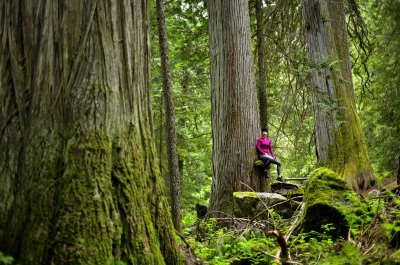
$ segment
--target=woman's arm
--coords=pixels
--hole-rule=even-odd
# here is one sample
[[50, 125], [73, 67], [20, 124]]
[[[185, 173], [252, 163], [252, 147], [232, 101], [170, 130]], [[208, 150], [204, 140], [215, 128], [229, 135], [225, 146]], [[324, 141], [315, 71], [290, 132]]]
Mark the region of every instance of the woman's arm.
[[269, 149], [272, 157], [274, 157], [276, 160], [275, 154], [274, 156], [274, 152], [272, 146], [272, 142], [270, 139]]
[[257, 139], [257, 142], [256, 147], [259, 154], [263, 154], [265, 153], [261, 150], [260, 143], [261, 145], [261, 140], [259, 139]]

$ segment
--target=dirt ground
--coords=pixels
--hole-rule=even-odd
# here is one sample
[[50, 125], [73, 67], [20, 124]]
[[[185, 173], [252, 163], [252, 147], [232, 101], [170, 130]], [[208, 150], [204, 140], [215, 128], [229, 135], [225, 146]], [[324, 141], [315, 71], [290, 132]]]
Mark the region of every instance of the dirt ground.
[[198, 258], [192, 250], [183, 245], [180, 246], [180, 247], [185, 260], [184, 263], [186, 265], [203, 265], [204, 263], [203, 261]]
[[[383, 186], [385, 187], [382, 191], [386, 189], [390, 190], [394, 188], [398, 185], [396, 179], [391, 179], [387, 178], [383, 180]], [[373, 190], [381, 191], [379, 190], [381, 190], [379, 186], [374, 186], [364, 191], [361, 191], [362, 196], [367, 194]]]

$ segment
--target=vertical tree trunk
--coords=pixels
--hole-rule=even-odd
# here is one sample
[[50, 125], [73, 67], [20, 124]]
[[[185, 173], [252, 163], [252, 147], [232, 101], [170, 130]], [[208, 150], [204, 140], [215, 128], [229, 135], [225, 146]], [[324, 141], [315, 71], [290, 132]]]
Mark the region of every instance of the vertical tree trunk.
[[115, 264], [118, 260], [130, 264], [180, 264], [179, 251], [175, 242], [172, 223], [155, 155], [151, 129], [149, 50], [149, 10], [147, 1], [66, 1], [21, 0], [21, 1], [0, 1], [0, 104], [2, 111], [0, 115], [0, 200], [0, 249], [16, 258], [17, 264]]
[[397, 185], [400, 185], [400, 156], [398, 156], [398, 166], [397, 173], [397, 177], [396, 182], [397, 180]]
[[313, 67], [311, 83], [312, 87], [315, 122], [315, 134], [317, 155], [319, 163], [335, 171], [342, 176], [354, 190], [365, 189], [374, 184], [375, 180], [367, 151], [363, 134], [356, 110], [352, 80], [344, 8], [343, 0], [308, 0], [302, 2], [302, 11], [306, 29], [305, 31], [309, 57]]
[[177, 150], [177, 146], [175, 122], [174, 102], [173, 98], [172, 83], [170, 69], [170, 65], [166, 27], [165, 22], [165, 17], [164, 4], [163, 0], [156, 0], [159, 41], [161, 58], [162, 68], [163, 88], [165, 104], [166, 118], [167, 149], [168, 159], [168, 167], [170, 187], [170, 197], [172, 213], [172, 217], [175, 229], [181, 233], [180, 195], [179, 162]]
[[232, 215], [233, 209], [232, 191], [249, 190], [241, 182], [245, 183], [256, 190], [260, 190], [260, 178], [255, 174], [253, 164], [256, 158], [255, 142], [260, 133], [259, 120], [252, 53], [248, 4], [247, 0], [208, 0], [210, 48], [212, 101], [213, 173], [212, 188], [209, 211], [221, 211]]
[[255, 10], [256, 8], [257, 32], [257, 49], [258, 61], [257, 59], [258, 65], [258, 85], [257, 87], [259, 103], [260, 123], [261, 128], [268, 128], [268, 120], [266, 88], [265, 50], [265, 42], [263, 32], [263, 19], [262, 0], [256, 0], [256, 5]]

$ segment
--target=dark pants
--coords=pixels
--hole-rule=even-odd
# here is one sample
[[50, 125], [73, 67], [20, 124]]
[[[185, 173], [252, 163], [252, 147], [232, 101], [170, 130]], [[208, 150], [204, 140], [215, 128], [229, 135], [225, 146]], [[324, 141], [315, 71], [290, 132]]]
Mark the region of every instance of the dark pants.
[[264, 154], [264, 155], [259, 154], [259, 159], [266, 162], [267, 169], [268, 167], [271, 163], [277, 165], [277, 169], [278, 177], [281, 176], [281, 172], [280, 168], [281, 164], [278, 160], [273, 158], [272, 156]]

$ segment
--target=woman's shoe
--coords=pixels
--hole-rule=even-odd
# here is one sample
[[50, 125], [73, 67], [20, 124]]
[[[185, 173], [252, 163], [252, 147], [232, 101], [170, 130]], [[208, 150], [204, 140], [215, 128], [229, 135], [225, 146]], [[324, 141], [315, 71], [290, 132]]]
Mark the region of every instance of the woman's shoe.
[[277, 181], [283, 182], [287, 182], [282, 178], [284, 177], [280, 176], [277, 178]]

